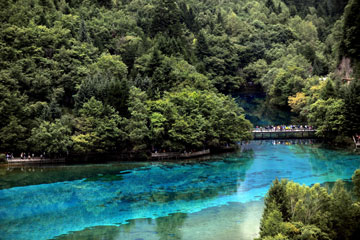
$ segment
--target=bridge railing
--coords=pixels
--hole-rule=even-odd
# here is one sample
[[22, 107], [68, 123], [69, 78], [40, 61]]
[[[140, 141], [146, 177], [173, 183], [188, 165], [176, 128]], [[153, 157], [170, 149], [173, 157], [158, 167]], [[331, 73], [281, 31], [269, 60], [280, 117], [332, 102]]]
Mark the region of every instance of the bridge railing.
[[255, 128], [251, 131], [254, 132], [286, 132], [313, 132], [317, 130], [313, 128], [292, 128], [284, 129], [272, 128], [268, 129], [264, 128]]

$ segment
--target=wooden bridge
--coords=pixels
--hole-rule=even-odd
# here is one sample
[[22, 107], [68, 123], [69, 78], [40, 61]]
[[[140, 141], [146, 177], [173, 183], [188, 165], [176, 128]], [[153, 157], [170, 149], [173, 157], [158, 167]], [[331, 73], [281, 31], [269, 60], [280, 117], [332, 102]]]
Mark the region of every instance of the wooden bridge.
[[310, 138], [315, 138], [316, 136], [315, 134], [316, 130], [312, 129], [284, 129], [280, 130], [276, 129], [277, 130], [271, 129], [255, 129], [252, 131], [253, 137], [255, 140], [266, 139], [289, 139]]

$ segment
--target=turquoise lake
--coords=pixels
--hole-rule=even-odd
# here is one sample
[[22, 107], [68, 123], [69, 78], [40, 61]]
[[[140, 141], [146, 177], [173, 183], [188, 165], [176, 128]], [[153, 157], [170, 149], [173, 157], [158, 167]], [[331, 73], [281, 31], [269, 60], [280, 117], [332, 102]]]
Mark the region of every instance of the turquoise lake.
[[241, 147], [238, 152], [212, 156], [199, 160], [135, 163], [113, 163], [78, 165], [36, 166], [8, 166], [0, 167], [0, 238], [4, 240], [11, 239], [98, 239], [149, 240], [156, 239], [213, 240], [252, 239], [257, 236], [263, 208], [263, 198], [274, 178], [286, 178], [302, 184], [311, 185], [315, 183], [328, 184], [340, 179], [350, 180], [355, 169], [360, 168], [360, 156], [350, 152], [325, 149], [310, 140], [284, 142], [274, 141], [254, 141]]

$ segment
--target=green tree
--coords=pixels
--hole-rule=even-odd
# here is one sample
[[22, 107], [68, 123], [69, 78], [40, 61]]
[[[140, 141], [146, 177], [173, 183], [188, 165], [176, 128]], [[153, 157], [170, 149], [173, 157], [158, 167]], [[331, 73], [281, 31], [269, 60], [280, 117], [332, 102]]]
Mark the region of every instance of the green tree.
[[[265, 207], [260, 227], [260, 239], [275, 239], [279, 238], [288, 239], [320, 239], [324, 240], [337, 239], [356, 239], [359, 229], [357, 222], [360, 216], [360, 214], [358, 202], [354, 202], [350, 194], [344, 186], [344, 182], [340, 180], [335, 183], [331, 190], [325, 188], [317, 184], [311, 187], [303, 185], [301, 186], [297, 183], [284, 181], [280, 182], [276, 179], [273, 183], [268, 192], [265, 199]], [[290, 216], [286, 221], [280, 209], [284, 202], [278, 200], [286, 196]], [[355, 185], [355, 194], [358, 195], [358, 188], [357, 190], [359, 170], [355, 170], [353, 177], [353, 181]], [[286, 193], [282, 192], [285, 187]]]
[[154, 146], [161, 146], [163, 143], [165, 139], [165, 124], [167, 121], [167, 120], [162, 113], [158, 112], [153, 112], [150, 116], [150, 137], [152, 144], [152, 148], [154, 148]]
[[359, 200], [360, 198], [360, 169], [357, 169], [354, 173], [352, 177], [352, 181], [354, 185], [354, 189], [353, 190], [355, 195]]
[[[266, 196], [264, 202], [266, 210], [267, 209], [273, 209], [274, 206], [279, 210], [283, 219], [287, 221], [290, 218], [289, 201], [288, 197], [286, 193], [286, 188], [287, 182], [286, 180], [282, 180], [280, 181], [276, 178], [273, 182]], [[265, 216], [268, 214], [265, 210], [263, 216]]]
[[132, 146], [131, 151], [137, 152], [140, 151], [145, 151], [147, 148], [149, 136], [148, 120], [149, 116], [146, 105], [147, 98], [146, 93], [135, 87], [131, 87], [130, 91], [129, 100], [129, 109], [130, 117], [127, 125], [125, 129], [128, 135], [128, 138], [131, 145]]
[[272, 12], [276, 11], [276, 10], [273, 0], [267, 0], [265, 4], [268, 9]]
[[76, 94], [74, 96], [76, 109], [80, 107], [92, 97], [94, 97], [115, 108], [121, 115], [126, 116], [128, 115], [127, 104], [129, 93], [129, 84], [126, 78], [127, 74], [127, 67], [122, 61], [120, 56], [115, 56], [108, 54], [102, 54], [97, 62], [90, 66], [90, 73], [81, 83]]
[[205, 33], [202, 31], [201, 30], [196, 40], [196, 44], [195, 51], [196, 56], [201, 60], [202, 60], [210, 55], [209, 47], [205, 37]]
[[344, 12], [343, 40], [342, 45], [341, 52], [346, 56], [350, 57], [354, 60], [355, 64], [355, 69], [358, 77], [360, 73], [360, 61], [359, 63], [360, 55], [360, 44], [356, 37], [360, 35], [360, 18], [359, 14], [360, 8], [360, 4], [358, 0], [350, 0], [347, 5]]
[[92, 97], [88, 102], [84, 103], [82, 108], [79, 111], [80, 116], [75, 119], [75, 134], [71, 138], [74, 144], [73, 149], [76, 153], [81, 153], [85, 154], [95, 152], [115, 151], [121, 149], [117, 149], [117, 145], [125, 140], [126, 135], [123, 129], [123, 120], [111, 106], [106, 105]]
[[331, 82], [333, 81], [329, 79], [327, 80], [326, 81], [325, 86], [321, 89], [320, 96], [322, 99], [326, 100], [330, 98], [335, 98], [336, 96], [336, 94], [333, 82]]
[[359, 79], [355, 79], [351, 81], [351, 83], [347, 86], [345, 86], [344, 95], [343, 94], [344, 100], [344, 107], [345, 107], [344, 111], [345, 119], [344, 126], [349, 136], [352, 136], [358, 132], [359, 132], [360, 126], [360, 120], [359, 122], [360, 114], [360, 81]]
[[351, 236], [354, 229], [353, 212], [352, 202], [351, 195], [345, 190], [343, 181], [337, 181], [332, 191], [331, 196], [332, 198], [330, 211], [333, 218], [333, 223], [332, 228], [336, 233], [336, 237], [333, 239], [352, 239]]
[[79, 41], [82, 42], [90, 42], [90, 37], [89, 39], [88, 33], [85, 22], [83, 21], [85, 20], [81, 20], [80, 26], [79, 29]]
[[345, 118], [344, 115], [344, 100], [340, 99], [329, 98], [328, 100], [319, 99], [314, 103], [310, 106], [310, 110], [308, 116], [309, 124], [315, 126], [318, 135], [323, 136], [336, 135], [343, 132]]
[[260, 235], [262, 237], [268, 236], [271, 237], [279, 236], [277, 235], [282, 233], [283, 220], [281, 212], [275, 207], [272, 207], [265, 217], [264, 216], [261, 222]]
[[127, 68], [127, 67], [123, 62], [121, 57], [119, 56], [107, 54], [102, 54], [97, 60], [92, 67], [92, 71], [95, 72], [99, 72], [105, 75], [109, 78], [114, 78], [117, 80], [121, 80], [126, 78], [128, 73]]
[[182, 37], [183, 31], [182, 32], [183, 27], [180, 21], [179, 17], [181, 14], [178, 6], [175, 0], [157, 0], [155, 3], [155, 7], [153, 12], [153, 16], [151, 24], [151, 32], [153, 37], [158, 33], [163, 33], [170, 37]]
[[47, 155], [53, 157], [63, 156], [66, 154], [68, 154], [72, 146], [72, 142], [71, 137], [72, 131], [71, 127], [66, 123], [65, 119], [57, 119], [53, 122], [44, 121], [36, 128], [32, 129], [32, 135], [30, 139], [33, 146], [33, 150], [39, 153], [46, 152]]
[[14, 116], [10, 116], [9, 118], [8, 116], [9, 122], [9, 123], [1, 128], [0, 133], [0, 138], [1, 148], [6, 151], [11, 152], [23, 151], [27, 150], [27, 130], [24, 126], [20, 121], [20, 119]]
[[[164, 97], [158, 100], [149, 102], [151, 121], [153, 142], [163, 142], [162, 147], [183, 150], [199, 149], [206, 146], [217, 147], [243, 140], [251, 139], [250, 129], [252, 125], [244, 118], [243, 111], [233, 100], [221, 94], [216, 94], [210, 91], [202, 91], [188, 87], [174, 92], [166, 93]], [[156, 139], [157, 135], [160, 139]]]

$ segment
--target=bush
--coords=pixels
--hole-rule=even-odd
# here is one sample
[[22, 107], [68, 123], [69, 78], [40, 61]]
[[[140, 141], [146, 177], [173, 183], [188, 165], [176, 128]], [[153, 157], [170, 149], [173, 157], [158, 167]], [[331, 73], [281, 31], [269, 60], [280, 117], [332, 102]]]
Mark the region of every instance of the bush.
[[7, 162], [6, 157], [6, 155], [4, 154], [0, 154], [0, 163], [6, 163]]

